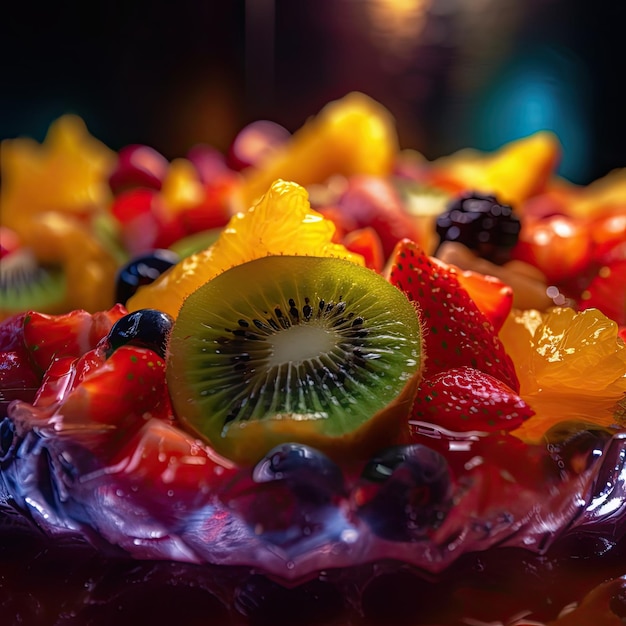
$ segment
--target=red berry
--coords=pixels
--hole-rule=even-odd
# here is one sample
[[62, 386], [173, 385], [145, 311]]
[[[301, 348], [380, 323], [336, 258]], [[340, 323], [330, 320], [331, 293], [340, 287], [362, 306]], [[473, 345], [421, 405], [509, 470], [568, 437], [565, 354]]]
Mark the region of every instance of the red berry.
[[513, 258], [527, 262], [538, 268], [546, 277], [549, 282], [554, 283], [572, 278], [583, 271], [591, 261], [592, 253], [592, 241], [588, 227], [583, 221], [564, 215], [554, 215], [537, 220], [526, 219], [522, 226], [519, 240], [512, 252]]
[[503, 382], [484, 372], [470, 367], [460, 367], [441, 372], [423, 381], [420, 386], [411, 417], [415, 420], [430, 422], [452, 431], [460, 432], [474, 430], [489, 432], [514, 429], [520, 426], [522, 422], [532, 416], [534, 412], [521, 397]]
[[579, 304], [581, 309], [598, 308], [608, 317], [616, 321], [619, 326], [626, 326], [626, 259], [621, 259], [601, 267], [586, 289], [582, 294]]
[[397, 246], [391, 259], [390, 282], [405, 292], [408, 298], [419, 305], [423, 329], [426, 358], [425, 373], [427, 377], [454, 367], [469, 366], [485, 372], [504, 382], [515, 391], [519, 391], [519, 384], [512, 360], [505, 350], [493, 326], [459, 282], [455, 271], [451, 271], [448, 265], [428, 255], [416, 244], [409, 240], [403, 240]]
[[126, 146], [118, 152], [118, 163], [109, 180], [110, 185], [114, 193], [117, 194], [126, 189], [137, 187], [145, 187], [157, 190], [160, 189], [168, 169], [169, 163], [166, 158], [153, 148], [143, 145], [138, 144]]
[[418, 222], [405, 211], [399, 193], [390, 180], [374, 176], [361, 175], [349, 177], [347, 188], [339, 198], [337, 204], [340, 228], [346, 232], [371, 226], [379, 235], [385, 258], [389, 257], [397, 243], [404, 238], [418, 240], [421, 234]]
[[88, 351], [96, 347], [100, 340], [107, 334], [114, 323], [127, 312], [121, 305], [116, 305], [109, 310], [91, 314], [83, 310], [76, 310], [66, 314], [56, 315], [51, 315], [35, 312], [31, 312], [25, 316], [23, 333], [25, 345], [32, 361], [39, 369], [41, 373], [45, 372], [53, 361], [65, 357], [71, 357], [78, 358]]

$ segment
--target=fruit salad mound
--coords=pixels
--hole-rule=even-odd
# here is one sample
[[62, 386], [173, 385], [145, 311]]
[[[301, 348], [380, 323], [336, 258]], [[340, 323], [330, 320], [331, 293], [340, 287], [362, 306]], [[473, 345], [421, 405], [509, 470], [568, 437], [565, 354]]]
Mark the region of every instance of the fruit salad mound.
[[[620, 425], [626, 388], [626, 350], [615, 323], [598, 311], [555, 308], [546, 313], [514, 311], [510, 288], [480, 275], [470, 275], [429, 254], [411, 238], [398, 241], [383, 274], [365, 266], [362, 258], [333, 240], [334, 224], [311, 207], [300, 184], [277, 180], [253, 207], [234, 216], [213, 245], [140, 288], [128, 302], [94, 314], [82, 310], [56, 316], [29, 311], [9, 317], [0, 327], [1, 350], [12, 359], [1, 380], [3, 390], [20, 389], [0, 425], [3, 512], [15, 508], [23, 513], [22, 524], [32, 524], [57, 540], [91, 542], [106, 555], [125, 554], [136, 560], [253, 567], [288, 585], [302, 584], [328, 570], [348, 571], [377, 562], [401, 563], [437, 578], [476, 554], [510, 550], [538, 556], [567, 549], [568, 558], [586, 556], [588, 545], [603, 537], [605, 549], [619, 544], [624, 530], [624, 435]], [[168, 294], [171, 313], [157, 307]], [[299, 242], [297, 250], [284, 250], [290, 240]]]
[[[626, 495], [624, 482], [626, 366], [619, 269], [623, 253], [623, 174], [581, 190], [554, 178], [557, 140], [546, 132], [512, 144], [493, 156], [467, 152], [429, 163], [418, 154], [398, 151], [390, 118], [377, 104], [355, 94], [330, 106], [293, 135], [271, 131], [263, 157], [244, 153], [246, 128], [226, 158], [203, 146], [171, 164], [145, 145], [122, 150], [114, 166], [104, 146], [87, 143], [46, 182], [53, 188], [73, 166], [84, 174], [67, 185], [88, 189], [91, 201], [72, 209], [59, 191], [26, 218], [77, 229], [118, 269], [114, 285], [107, 269], [106, 304], [30, 306], [21, 297], [16, 311], [5, 309], [4, 302], [15, 302], [13, 272], [4, 292], [0, 340], [0, 533], [36, 533], [74, 548], [89, 545], [102, 557], [145, 563], [176, 563], [179, 578], [207, 577], [215, 566], [254, 573], [225, 597], [246, 616], [273, 588], [308, 590], [310, 585], [328, 579], [363, 612], [374, 611], [376, 581], [411, 573], [410, 594], [429, 585], [447, 607], [421, 616], [428, 623], [524, 623], [524, 619], [580, 624], [602, 610], [608, 626], [618, 617]], [[59, 257], [42, 255], [12, 223], [2, 231], [3, 263], [21, 264], [24, 253], [41, 283], [70, 272]], [[549, 232], [572, 243], [565, 225], [586, 225], [585, 256], [565, 254], [557, 276], [553, 257], [539, 261], [539, 249]], [[485, 591], [496, 572], [512, 580], [503, 603], [479, 603], [465, 584], [484, 570]], [[66, 121], [45, 141], [62, 155], [82, 126]], [[20, 203], [19, 184], [2, 194], [15, 213]], [[584, 560], [596, 574], [578, 572], [574, 564]], [[541, 234], [527, 246], [529, 223]], [[90, 149], [104, 150], [103, 159], [86, 158]], [[559, 576], [572, 584], [557, 591]], [[533, 593], [533, 575], [543, 582]], [[328, 151], [344, 156], [329, 162]]]
[[467, 149], [432, 160], [413, 150], [401, 148], [392, 117], [384, 107], [360, 93], [352, 93], [327, 105], [292, 134], [274, 122], [257, 121], [239, 131], [225, 155], [202, 143], [170, 161], [148, 145], [128, 145], [116, 153], [90, 135], [80, 117], [66, 115], [53, 123], [42, 144], [23, 137], [2, 142], [0, 201], [3, 215], [0, 227], [0, 319], [27, 308], [52, 314], [81, 308], [94, 313], [130, 297], [129, 289], [150, 281], [163, 270], [164, 248], [170, 264], [209, 247], [234, 214], [246, 210], [279, 178], [297, 182], [307, 190], [314, 208], [335, 223], [334, 241], [363, 256], [366, 265], [382, 272], [396, 243], [407, 236], [428, 252], [462, 269], [496, 277], [512, 288], [515, 308], [546, 310], [553, 305], [600, 309], [622, 327], [626, 326], [625, 262], [626, 220], [626, 168], [617, 169], [587, 186], [572, 184], [557, 174], [562, 147], [557, 137], [545, 130], [514, 141], [489, 154]]

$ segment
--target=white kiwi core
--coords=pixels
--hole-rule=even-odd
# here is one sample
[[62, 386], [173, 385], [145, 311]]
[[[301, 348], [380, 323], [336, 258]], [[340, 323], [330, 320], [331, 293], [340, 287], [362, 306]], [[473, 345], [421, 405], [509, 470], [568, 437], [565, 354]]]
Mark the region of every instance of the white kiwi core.
[[268, 365], [272, 367], [290, 363], [297, 366], [309, 360], [317, 358], [321, 355], [331, 352], [338, 342], [337, 333], [314, 323], [310, 323], [290, 327], [272, 336], [269, 340], [271, 347], [271, 353], [268, 359]]

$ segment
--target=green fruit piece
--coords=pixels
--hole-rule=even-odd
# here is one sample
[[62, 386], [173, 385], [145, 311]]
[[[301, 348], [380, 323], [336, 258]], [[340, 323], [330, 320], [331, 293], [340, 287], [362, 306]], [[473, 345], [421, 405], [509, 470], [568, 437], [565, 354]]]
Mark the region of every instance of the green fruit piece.
[[4, 257], [0, 263], [0, 318], [20, 312], [31, 310], [53, 313], [61, 313], [67, 298], [67, 283], [66, 276], [62, 269], [58, 267], [40, 265], [29, 248], [21, 248]]
[[198, 232], [184, 237], [173, 243], [169, 249], [177, 253], [181, 258], [185, 258], [208, 248], [217, 241], [224, 228], [216, 228]]
[[397, 440], [406, 421], [421, 375], [421, 328], [416, 310], [403, 293], [376, 272], [344, 259], [301, 256], [268, 256], [234, 267], [201, 286], [184, 301], [170, 337], [167, 358], [167, 380], [175, 412], [181, 421], [206, 438], [218, 452], [239, 462], [255, 462], [279, 443], [296, 442], [312, 445], [335, 457], [366, 455]]

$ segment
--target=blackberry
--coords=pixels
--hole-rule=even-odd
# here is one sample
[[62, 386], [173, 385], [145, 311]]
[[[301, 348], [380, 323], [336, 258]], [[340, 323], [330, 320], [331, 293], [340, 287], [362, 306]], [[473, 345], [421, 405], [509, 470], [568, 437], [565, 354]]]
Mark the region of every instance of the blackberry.
[[518, 241], [521, 223], [511, 206], [499, 203], [495, 196], [470, 191], [452, 200], [447, 207], [446, 211], [439, 215], [436, 221], [436, 231], [440, 238], [440, 244], [446, 241], [453, 241], [463, 244], [485, 259], [497, 264], [502, 264], [509, 260], [511, 251]]

